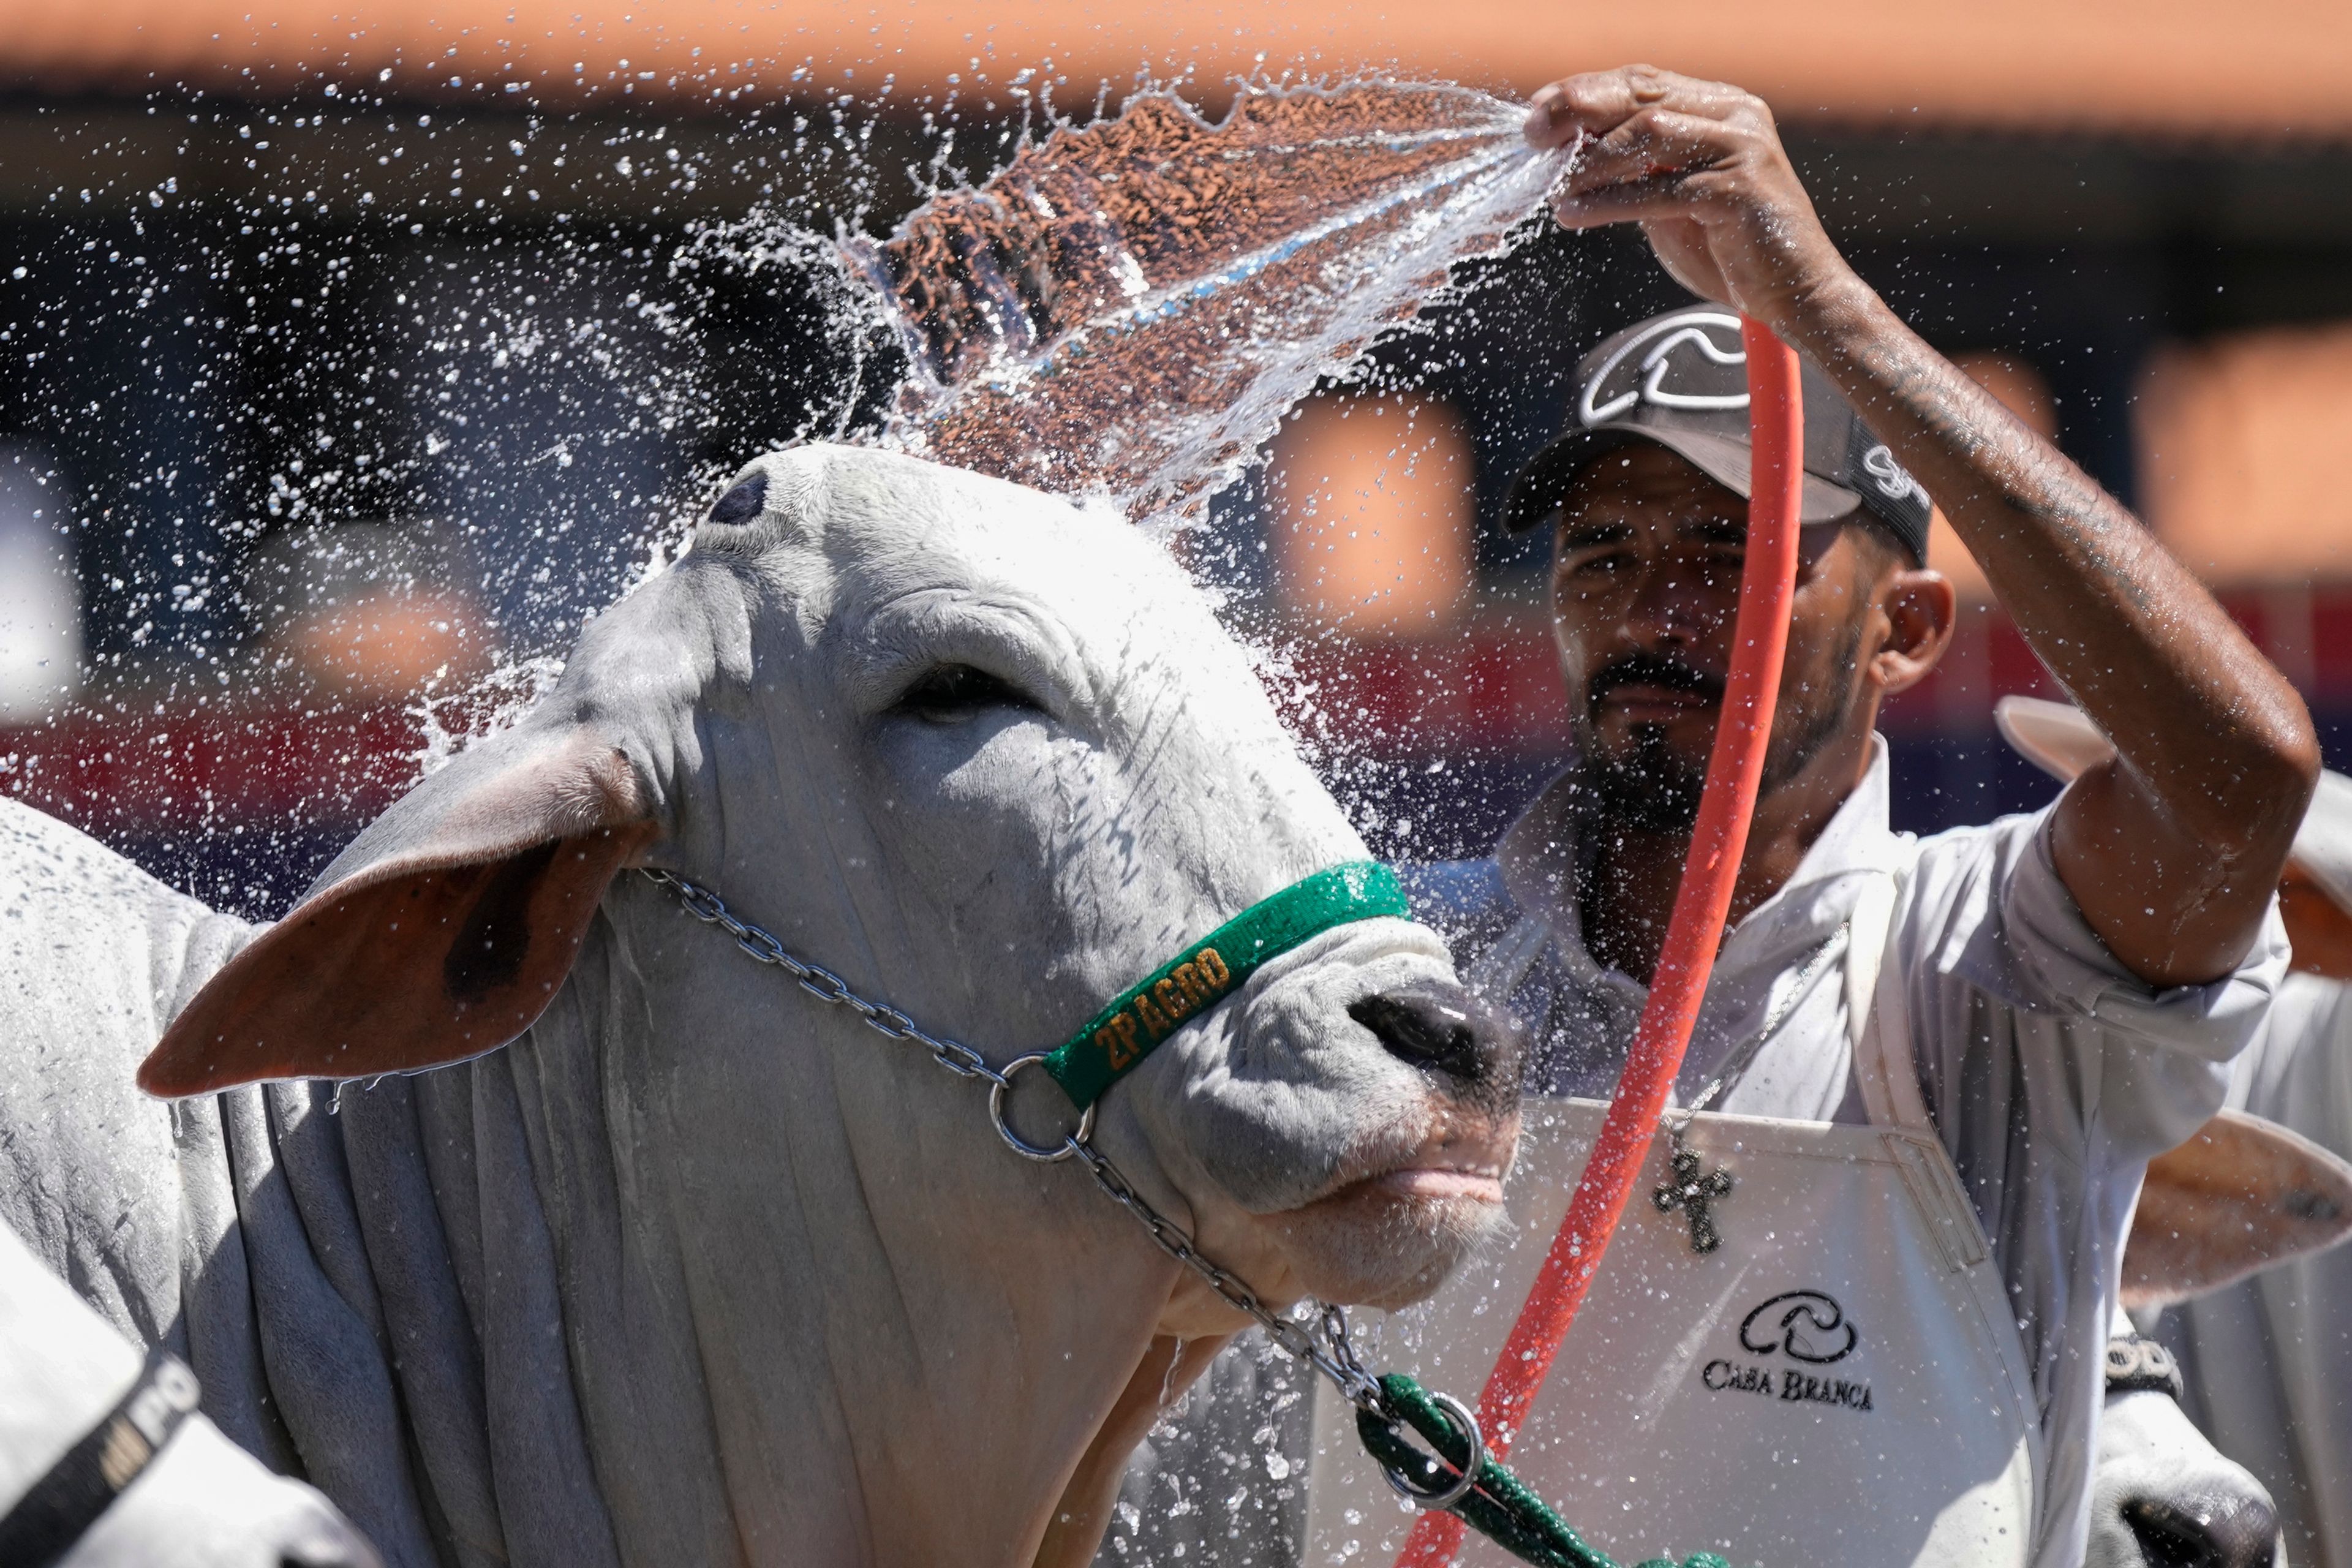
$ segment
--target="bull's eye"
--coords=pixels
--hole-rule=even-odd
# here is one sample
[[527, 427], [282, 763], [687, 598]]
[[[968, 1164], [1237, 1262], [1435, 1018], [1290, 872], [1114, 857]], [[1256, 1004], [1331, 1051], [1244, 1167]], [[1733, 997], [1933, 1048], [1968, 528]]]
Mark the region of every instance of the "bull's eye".
[[740, 525], [753, 521], [759, 517], [765, 504], [767, 478], [764, 472], [755, 472], [733, 486], [714, 503], [709, 513], [710, 520], [723, 524]]
[[1039, 704], [1003, 679], [969, 665], [947, 664], [931, 668], [908, 688], [895, 705], [896, 710], [929, 722], [941, 724], [962, 722], [991, 708], [1037, 709]]

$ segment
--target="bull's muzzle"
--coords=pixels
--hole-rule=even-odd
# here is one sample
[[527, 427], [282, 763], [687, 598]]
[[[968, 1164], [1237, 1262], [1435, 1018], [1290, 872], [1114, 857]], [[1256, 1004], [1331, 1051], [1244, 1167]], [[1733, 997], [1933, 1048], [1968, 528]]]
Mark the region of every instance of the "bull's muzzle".
[[1364, 995], [1349, 1005], [1349, 1016], [1371, 1032], [1391, 1056], [1416, 1068], [1447, 1076], [1460, 1095], [1500, 1113], [1516, 1102], [1527, 1045], [1527, 1030], [1515, 1017], [1459, 986], [1435, 986]]
[[2279, 1530], [2274, 1510], [2265, 1499], [2240, 1492], [2133, 1498], [2122, 1504], [2121, 1514], [2152, 1568], [2269, 1568], [2275, 1562]]

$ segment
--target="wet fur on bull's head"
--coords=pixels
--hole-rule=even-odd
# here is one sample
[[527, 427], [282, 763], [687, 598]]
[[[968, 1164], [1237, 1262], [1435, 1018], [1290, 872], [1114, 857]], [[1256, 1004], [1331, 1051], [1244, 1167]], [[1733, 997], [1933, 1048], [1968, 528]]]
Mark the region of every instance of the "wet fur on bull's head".
[[[511, 729], [467, 750], [371, 826], [292, 913], [232, 962], [174, 1024], [141, 1073], [152, 1093], [184, 1096], [261, 1079], [414, 1072], [494, 1049], [532, 1028], [531, 1047], [602, 1053], [606, 1116], [671, 1201], [659, 1221], [704, 1274], [692, 1311], [760, 1314], [779, 1252], [800, 1258], [843, 1305], [903, 1325], [907, 1342], [993, 1341], [898, 1401], [913, 1424], [934, 1400], [1044, 1400], [1032, 1434], [989, 1458], [1035, 1496], [1002, 1559], [1076, 1554], [1092, 1539], [1127, 1447], [1239, 1319], [1167, 1260], [1074, 1169], [1026, 1166], [995, 1142], [978, 1088], [812, 1001], [628, 868], [665, 868], [709, 888], [797, 952], [999, 1063], [1056, 1044], [1123, 987], [1246, 906], [1364, 847], [1285, 736], [1245, 658], [1163, 552], [1113, 516], [901, 456], [814, 446], [764, 458], [740, 475], [682, 558], [590, 626], [553, 692]], [[1299, 1296], [1397, 1303], [1423, 1295], [1494, 1223], [1516, 1131], [1517, 1043], [1457, 987], [1440, 939], [1414, 922], [1386, 918], [1339, 928], [1266, 965], [1236, 995], [1190, 1021], [1104, 1100], [1097, 1142], [1146, 1195], [1274, 1304]], [[998, 1557], [926, 1529], [904, 1509], [856, 1554]], [[1013, 1110], [1034, 1137], [1068, 1118], [1049, 1082], [1025, 1075]], [[872, 1370], [837, 1344], [812, 1375], [856, 1380]], [[597, 983], [565, 991], [585, 944]]]

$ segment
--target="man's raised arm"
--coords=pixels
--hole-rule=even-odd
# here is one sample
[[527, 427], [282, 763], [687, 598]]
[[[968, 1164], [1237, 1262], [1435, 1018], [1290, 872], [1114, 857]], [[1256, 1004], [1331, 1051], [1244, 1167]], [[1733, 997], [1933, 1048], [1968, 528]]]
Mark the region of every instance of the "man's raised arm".
[[2088, 921], [2122, 963], [2152, 985], [2200, 983], [2230, 972], [2256, 935], [2321, 763], [2305, 704], [2201, 586], [2115, 499], [1907, 328], [1838, 255], [1790, 166], [1766, 104], [1738, 89], [1635, 67], [1569, 78], [1537, 93], [1527, 132], [1540, 146], [1589, 138], [1557, 208], [1569, 227], [1638, 221], [1662, 263], [1687, 289], [1758, 319], [1817, 363], [1942, 507], [2034, 651], [2117, 747], [2117, 758], [2079, 777], [2058, 806], [2052, 835], [2055, 866]]

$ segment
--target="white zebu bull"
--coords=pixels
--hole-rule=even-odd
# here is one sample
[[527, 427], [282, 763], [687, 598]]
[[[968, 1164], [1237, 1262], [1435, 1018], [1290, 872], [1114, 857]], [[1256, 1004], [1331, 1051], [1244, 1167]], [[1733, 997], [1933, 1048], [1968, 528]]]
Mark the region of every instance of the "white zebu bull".
[[0, 1224], [0, 1563], [13, 1568], [375, 1568], [377, 1558], [346, 1521], [312, 1488], [272, 1475], [189, 1408], [194, 1392], [184, 1366], [168, 1361], [149, 1373], [126, 1340], [36, 1259], [13, 1229]]
[[[2121, 1305], [2137, 1315], [2200, 1295], [2300, 1256], [2342, 1244], [2352, 1230], [2352, 1165], [2291, 1129], [2238, 1111], [2225, 1110], [2187, 1142], [2150, 1163], [2121, 1268]], [[2180, 1373], [2157, 1342], [2122, 1333], [2108, 1348], [2108, 1393], [2102, 1416], [2087, 1568], [2268, 1568], [2279, 1555], [2279, 1527], [2272, 1498], [2259, 1479], [2219, 1452], [2180, 1409]]]
[[[17, 807], [5, 817], [0, 1137], [11, 1178], [0, 1202], [46, 1255], [151, 1341], [179, 1321], [222, 1425], [257, 1452], [300, 1467], [399, 1563], [1072, 1563], [1092, 1552], [1130, 1445], [1241, 1321], [1070, 1166], [1027, 1164], [998, 1143], [979, 1089], [744, 956], [631, 864], [667, 868], [714, 889], [797, 952], [1000, 1062], [1055, 1043], [1120, 989], [1245, 906], [1363, 847], [1286, 740], [1246, 662], [1166, 558], [1116, 518], [900, 457], [813, 447], [761, 460], [722, 500], [686, 555], [589, 627], [556, 689], [513, 729], [469, 749], [368, 828], [287, 921], [257, 933], [166, 891], [69, 830]], [[1426, 1290], [1492, 1221], [1516, 1129], [1516, 1065], [1502, 1028], [1477, 1024], [1433, 932], [1388, 918], [1339, 927], [1287, 953], [1181, 1029], [1104, 1100], [1097, 1142], [1148, 1197], [1269, 1299], [1404, 1300]], [[341, 1095], [296, 1079], [408, 1072], [478, 1056], [530, 1026], [500, 1054]], [[1023, 1080], [1015, 1118], [1037, 1129], [1068, 1110], [1042, 1079]], [[140, 1101], [130, 1074], [175, 1012], [141, 1080], [179, 1101]]]

